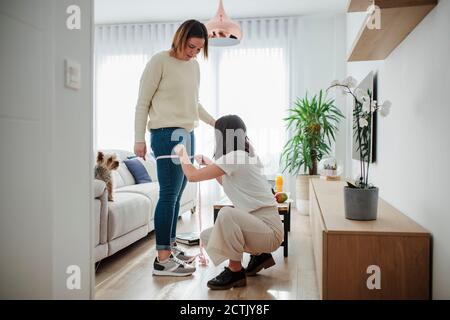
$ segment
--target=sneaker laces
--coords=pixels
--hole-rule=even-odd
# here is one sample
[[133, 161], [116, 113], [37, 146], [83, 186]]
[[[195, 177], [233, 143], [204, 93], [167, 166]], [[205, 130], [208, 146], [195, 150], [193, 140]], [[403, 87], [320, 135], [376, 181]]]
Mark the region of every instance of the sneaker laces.
[[[192, 261], [196, 259], [197, 255], [191, 256], [192, 255], [187, 255], [186, 252], [180, 249], [176, 246], [172, 247], [172, 254], [176, 257], [180, 256], [181, 255], [188, 259], [188, 260], [183, 260], [183, 262], [187, 263], [188, 264], [192, 263]], [[188, 262], [189, 259], [190, 261]]]
[[189, 264], [182, 260], [172, 255], [171, 259], [175, 262], [184, 266], [186, 266], [191, 268], [193, 267], [189, 265]]
[[173, 246], [171, 247], [173, 254], [174, 252], [174, 255], [182, 254], [185, 255], [185, 252], [182, 250], [177, 246]]

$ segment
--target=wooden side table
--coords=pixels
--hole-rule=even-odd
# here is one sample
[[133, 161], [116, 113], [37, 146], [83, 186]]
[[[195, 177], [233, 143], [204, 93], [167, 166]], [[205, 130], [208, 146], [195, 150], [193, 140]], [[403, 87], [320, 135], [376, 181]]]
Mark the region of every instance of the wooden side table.
[[[290, 232], [291, 216], [291, 203], [293, 202], [290, 198], [286, 202], [278, 204], [278, 210], [279, 214], [283, 217], [282, 219], [284, 230], [284, 240], [281, 246], [283, 246], [283, 253], [284, 257], [288, 257], [288, 232]], [[230, 207], [234, 207], [230, 200], [226, 197], [217, 203], [213, 205], [214, 213], [214, 223], [216, 220], [219, 212], [222, 208], [227, 206]]]

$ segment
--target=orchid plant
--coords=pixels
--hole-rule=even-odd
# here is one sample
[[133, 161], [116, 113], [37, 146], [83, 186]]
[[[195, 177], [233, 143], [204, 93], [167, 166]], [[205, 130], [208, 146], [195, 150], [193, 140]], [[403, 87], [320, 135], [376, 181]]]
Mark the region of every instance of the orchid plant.
[[360, 175], [355, 184], [348, 183], [350, 187], [365, 189], [368, 189], [373, 187], [369, 182], [369, 169], [371, 157], [371, 153], [373, 116], [375, 112], [379, 112], [381, 116], [385, 117], [389, 114], [391, 106], [391, 102], [387, 100], [382, 104], [379, 104], [377, 100], [373, 100], [373, 93], [368, 89], [366, 93], [363, 89], [357, 87], [357, 81], [352, 77], [348, 77], [342, 81], [333, 81], [327, 90], [334, 88], [339, 88], [343, 94], [349, 94], [354, 98], [353, 121], [353, 133], [358, 144], [357, 150], [360, 155]]

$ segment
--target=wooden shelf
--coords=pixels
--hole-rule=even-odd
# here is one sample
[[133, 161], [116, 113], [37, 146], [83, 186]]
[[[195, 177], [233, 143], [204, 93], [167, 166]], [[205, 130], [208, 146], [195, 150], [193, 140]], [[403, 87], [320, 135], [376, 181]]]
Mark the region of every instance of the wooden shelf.
[[[431, 260], [432, 252], [432, 241], [431, 234], [427, 230], [380, 198], [379, 200], [377, 221], [357, 221], [345, 219], [344, 187], [346, 183], [342, 181], [326, 181], [319, 179], [310, 179], [309, 191], [311, 238], [313, 246], [316, 272], [320, 295], [321, 299], [338, 300], [407, 300], [430, 299], [432, 272]], [[379, 268], [381, 288], [374, 289], [368, 287], [368, 266], [375, 266]]]
[[354, 43], [348, 58], [348, 62], [357, 61], [380, 60], [387, 58], [390, 54], [411, 32], [437, 4], [437, 0], [350, 0], [348, 6], [348, 12], [359, 12], [366, 11], [370, 5], [374, 4], [381, 9], [381, 29], [370, 29], [366, 27], [366, 22], [372, 18], [368, 14]]

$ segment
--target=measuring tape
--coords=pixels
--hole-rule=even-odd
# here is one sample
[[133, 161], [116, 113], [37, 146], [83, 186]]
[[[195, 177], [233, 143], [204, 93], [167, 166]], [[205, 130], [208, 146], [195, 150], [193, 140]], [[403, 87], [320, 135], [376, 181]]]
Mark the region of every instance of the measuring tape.
[[[203, 243], [199, 235], [199, 245], [200, 253], [195, 256], [199, 258], [199, 262], [201, 266], [206, 266], [208, 265], [208, 261], [205, 255]], [[201, 193], [200, 182], [198, 182], [198, 202], [199, 226], [200, 234], [202, 231], [202, 210]], [[156, 161], [164, 159], [175, 159], [180, 157], [177, 155], [164, 155], [162, 156], [156, 157]], [[190, 156], [189, 159], [195, 158], [195, 156]]]

